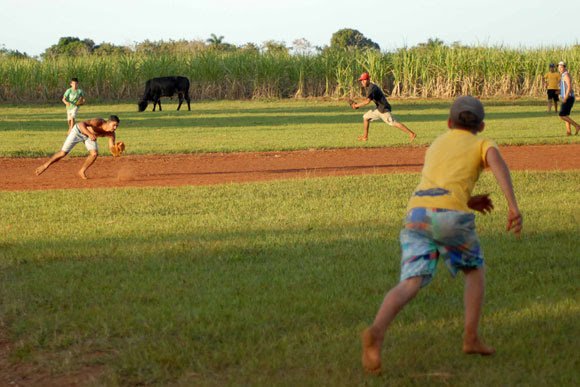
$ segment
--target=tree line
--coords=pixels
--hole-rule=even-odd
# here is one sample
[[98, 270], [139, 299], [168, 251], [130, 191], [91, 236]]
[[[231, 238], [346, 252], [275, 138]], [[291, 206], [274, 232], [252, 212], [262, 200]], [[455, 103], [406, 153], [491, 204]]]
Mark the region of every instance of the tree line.
[[[206, 50], [229, 51], [269, 52], [304, 55], [313, 55], [331, 49], [367, 49], [380, 50], [380, 45], [365, 37], [359, 30], [346, 28], [334, 33], [331, 38], [330, 45], [322, 47], [313, 45], [305, 38], [295, 39], [290, 46], [283, 42], [272, 40], [265, 41], [260, 45], [253, 43], [248, 43], [241, 45], [236, 45], [226, 42], [224, 37], [212, 33], [207, 40], [185, 40], [153, 41], [147, 40], [129, 45], [117, 45], [106, 42], [96, 44], [92, 39], [75, 37], [61, 37], [57, 43], [49, 47], [40, 55], [40, 59], [52, 58], [63, 56], [82, 56], [93, 55], [97, 56], [114, 55], [120, 55], [133, 53], [156, 54], [197, 52]], [[29, 54], [17, 50], [0, 47], [0, 57], [30, 58]]]

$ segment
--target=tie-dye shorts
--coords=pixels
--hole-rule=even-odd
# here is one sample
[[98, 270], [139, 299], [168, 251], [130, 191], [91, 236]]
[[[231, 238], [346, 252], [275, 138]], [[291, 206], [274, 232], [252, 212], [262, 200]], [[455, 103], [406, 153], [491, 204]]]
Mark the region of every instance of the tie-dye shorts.
[[475, 231], [475, 215], [471, 213], [443, 209], [421, 208], [413, 208], [408, 212], [404, 222], [404, 227], [400, 234], [400, 240], [402, 251], [400, 281], [413, 277], [419, 276], [423, 277], [421, 287], [425, 286], [430, 283], [435, 273], [439, 257], [442, 256], [452, 276], [456, 275], [459, 270], [482, 267], [484, 263], [483, 255], [478, 237]]

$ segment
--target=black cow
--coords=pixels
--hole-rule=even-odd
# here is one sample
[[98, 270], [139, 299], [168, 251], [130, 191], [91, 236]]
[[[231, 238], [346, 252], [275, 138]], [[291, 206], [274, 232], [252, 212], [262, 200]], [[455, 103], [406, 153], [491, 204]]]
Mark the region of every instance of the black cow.
[[188, 106], [188, 110], [191, 110], [189, 92], [190, 83], [188, 78], [179, 76], [172, 76], [170, 77], [162, 77], [150, 79], [146, 82], [144, 95], [138, 104], [139, 112], [143, 112], [147, 108], [149, 100], [154, 102], [153, 109], [154, 112], [157, 103], [159, 106], [159, 111], [162, 111], [160, 100], [161, 97], [172, 97], [176, 92], [180, 101], [177, 110], [179, 111], [184, 99], [187, 101]]

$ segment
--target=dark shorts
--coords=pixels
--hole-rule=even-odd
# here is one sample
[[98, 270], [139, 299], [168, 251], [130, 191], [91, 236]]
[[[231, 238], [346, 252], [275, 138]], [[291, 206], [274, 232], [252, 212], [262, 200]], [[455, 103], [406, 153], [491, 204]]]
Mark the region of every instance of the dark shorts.
[[559, 116], [569, 116], [570, 114], [575, 101], [575, 97], [568, 97], [568, 98], [565, 103], [564, 101], [561, 105], [559, 113]]
[[547, 90], [547, 94], [548, 100], [552, 100], [556, 102], [560, 101], [559, 100], [558, 93], [559, 92], [558, 90], [550, 89], [551, 90]]

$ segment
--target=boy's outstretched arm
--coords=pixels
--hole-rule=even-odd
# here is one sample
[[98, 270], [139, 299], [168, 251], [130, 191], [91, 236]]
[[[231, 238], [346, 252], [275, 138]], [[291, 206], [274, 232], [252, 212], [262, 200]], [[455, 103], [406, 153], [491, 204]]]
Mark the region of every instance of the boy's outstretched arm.
[[522, 229], [522, 216], [519, 210], [513, 187], [509, 169], [498, 149], [491, 147], [486, 154], [486, 161], [495, 177], [508, 203], [508, 216], [507, 231], [513, 230], [514, 234], [519, 236]]

